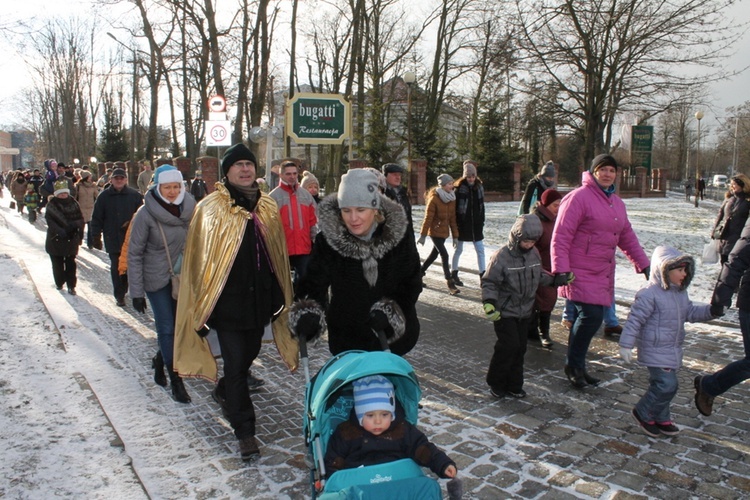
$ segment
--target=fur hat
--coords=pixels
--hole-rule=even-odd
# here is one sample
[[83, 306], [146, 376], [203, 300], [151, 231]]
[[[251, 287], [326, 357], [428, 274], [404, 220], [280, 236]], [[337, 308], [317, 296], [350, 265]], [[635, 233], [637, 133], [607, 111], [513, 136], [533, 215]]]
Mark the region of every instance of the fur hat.
[[547, 207], [553, 203], [554, 201], [562, 199], [562, 195], [558, 191], [554, 189], [546, 189], [542, 194], [540, 198], [541, 204]]
[[442, 174], [437, 176], [437, 181], [439, 186], [441, 187], [447, 185], [449, 182], [453, 182], [453, 178], [448, 174]]
[[64, 180], [59, 180], [54, 183], [54, 195], [57, 196], [64, 193], [65, 194], [70, 194], [70, 190], [69, 189], [67, 180], [62, 179]]
[[257, 159], [250, 149], [242, 143], [238, 143], [227, 149], [222, 157], [221, 166], [222, 175], [225, 176], [232, 165], [238, 161], [244, 160], [251, 161], [257, 168]]
[[548, 161], [545, 165], [541, 167], [539, 174], [541, 177], [552, 178], [556, 177], [556, 173], [554, 165], [552, 161]]
[[589, 171], [593, 174], [598, 168], [605, 166], [614, 166], [617, 170], [618, 165], [615, 159], [611, 155], [605, 154], [600, 154], [592, 160], [591, 166]]
[[473, 176], [477, 176], [477, 169], [475, 163], [471, 160], [465, 160], [463, 163], [463, 177]]
[[379, 209], [380, 205], [379, 179], [375, 174], [367, 169], [352, 169], [342, 176], [337, 195], [339, 208], [357, 207]]
[[315, 175], [309, 171], [305, 171], [303, 174], [301, 183], [300, 184], [301, 187], [306, 189], [309, 186], [316, 184], [319, 186], [319, 182]]
[[353, 390], [354, 406], [357, 419], [361, 426], [365, 414], [372, 411], [384, 410], [390, 412], [394, 421], [396, 417], [395, 412], [395, 393], [393, 384], [386, 378], [381, 375], [373, 375], [358, 379], [353, 382]]

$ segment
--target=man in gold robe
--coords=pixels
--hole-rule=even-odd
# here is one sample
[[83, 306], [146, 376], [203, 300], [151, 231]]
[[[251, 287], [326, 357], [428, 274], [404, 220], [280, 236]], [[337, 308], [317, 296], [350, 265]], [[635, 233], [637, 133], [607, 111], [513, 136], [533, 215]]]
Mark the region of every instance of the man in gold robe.
[[205, 337], [210, 327], [216, 330], [224, 363], [224, 373], [213, 393], [233, 428], [239, 443], [241, 458], [246, 461], [256, 458], [260, 453], [255, 436], [255, 414], [247, 382], [248, 370], [259, 352], [265, 325], [273, 321], [274, 340], [282, 359], [293, 372], [298, 366], [298, 345], [289, 332], [287, 310], [292, 298], [292, 286], [284, 232], [275, 202], [259, 190], [256, 180], [256, 157], [243, 143], [228, 148], [221, 161], [222, 181], [216, 184], [216, 189], [197, 206], [187, 236], [181, 271], [181, 284], [176, 317], [174, 367], [181, 376], [206, 378], [213, 381], [217, 380], [217, 365]]

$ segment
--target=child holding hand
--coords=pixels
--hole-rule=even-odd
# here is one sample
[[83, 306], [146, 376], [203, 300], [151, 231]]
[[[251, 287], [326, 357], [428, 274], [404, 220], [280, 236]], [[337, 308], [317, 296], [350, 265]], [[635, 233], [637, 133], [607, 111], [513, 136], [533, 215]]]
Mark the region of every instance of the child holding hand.
[[662, 434], [670, 436], [679, 434], [679, 428], [672, 422], [669, 406], [678, 389], [677, 371], [682, 365], [685, 332], [684, 323], [712, 320], [710, 305], [694, 305], [688, 296], [687, 289], [694, 275], [695, 265], [693, 258], [671, 247], [659, 246], [654, 251], [651, 261], [649, 284], [637, 292], [619, 342], [621, 358], [628, 364], [633, 358], [632, 348], [637, 347], [638, 362], [649, 369], [649, 388], [633, 409], [632, 416], [643, 432], [652, 437]]

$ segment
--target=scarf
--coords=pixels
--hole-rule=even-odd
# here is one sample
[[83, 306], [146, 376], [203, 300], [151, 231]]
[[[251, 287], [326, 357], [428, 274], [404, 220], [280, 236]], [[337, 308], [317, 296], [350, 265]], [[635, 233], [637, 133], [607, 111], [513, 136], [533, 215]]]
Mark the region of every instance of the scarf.
[[441, 187], [436, 188], [436, 192], [442, 201], [446, 204], [456, 200], [456, 198], [455, 191], [451, 191], [450, 193], [446, 191]]

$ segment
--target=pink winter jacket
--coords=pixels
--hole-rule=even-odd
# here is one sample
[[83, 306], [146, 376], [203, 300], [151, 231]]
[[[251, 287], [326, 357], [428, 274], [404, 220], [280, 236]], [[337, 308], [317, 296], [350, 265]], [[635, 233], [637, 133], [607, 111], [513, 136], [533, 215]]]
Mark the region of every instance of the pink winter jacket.
[[615, 271], [616, 266], [615, 257], [616, 247], [620, 248], [640, 274], [649, 264], [649, 259], [640, 245], [628, 219], [624, 202], [614, 193], [608, 197], [588, 171], [583, 173], [583, 185], [563, 198], [554, 228], [551, 245], [552, 273], [574, 272], [575, 279], [571, 284], [560, 288], [560, 295], [574, 301], [599, 305], [611, 305], [614, 291]]

